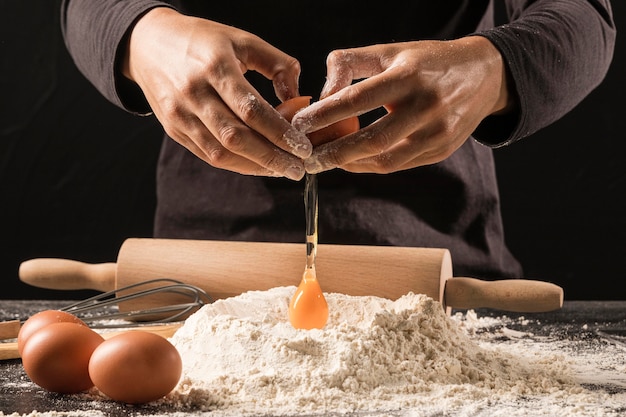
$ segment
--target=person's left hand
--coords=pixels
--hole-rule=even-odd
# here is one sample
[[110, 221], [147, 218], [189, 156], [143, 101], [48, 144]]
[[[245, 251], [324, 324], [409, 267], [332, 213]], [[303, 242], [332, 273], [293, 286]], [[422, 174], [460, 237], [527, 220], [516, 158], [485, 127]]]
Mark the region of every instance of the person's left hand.
[[291, 123], [302, 132], [309, 133], [348, 117], [360, 115], [381, 107], [388, 112], [373, 123], [354, 133], [317, 147], [305, 162], [307, 172], [316, 173], [336, 168], [357, 172], [389, 173], [443, 161], [462, 145], [485, 117], [508, 110], [512, 100], [507, 89], [506, 70], [499, 52], [485, 37], [475, 36], [451, 41], [420, 41], [380, 45], [333, 51], [327, 59], [327, 81], [321, 94], [322, 99], [296, 114]]

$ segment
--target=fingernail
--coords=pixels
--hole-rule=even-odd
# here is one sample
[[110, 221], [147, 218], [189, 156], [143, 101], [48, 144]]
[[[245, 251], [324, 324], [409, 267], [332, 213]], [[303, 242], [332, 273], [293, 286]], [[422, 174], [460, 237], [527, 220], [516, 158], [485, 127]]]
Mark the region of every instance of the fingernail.
[[313, 148], [312, 144], [305, 134], [293, 128], [288, 130], [284, 133], [283, 138], [285, 142], [290, 149], [290, 152], [294, 155], [299, 157], [303, 159], [307, 158], [311, 155]]
[[312, 125], [310, 119], [306, 118], [302, 118], [297, 115], [292, 119], [292, 124], [297, 131], [305, 133], [308, 132]]
[[275, 177], [282, 177], [283, 175], [272, 170], [264, 169], [265, 168], [261, 169], [251, 174], [256, 176]]
[[304, 167], [300, 166], [291, 166], [284, 172], [284, 176], [289, 179], [296, 181], [297, 181], [301, 180], [304, 176], [305, 175], [305, 171]]

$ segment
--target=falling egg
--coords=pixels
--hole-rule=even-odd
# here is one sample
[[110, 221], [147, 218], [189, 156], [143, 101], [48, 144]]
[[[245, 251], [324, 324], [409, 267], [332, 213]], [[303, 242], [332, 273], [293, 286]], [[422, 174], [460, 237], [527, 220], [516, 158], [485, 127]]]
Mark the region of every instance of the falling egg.
[[89, 376], [88, 366], [92, 353], [104, 340], [101, 336], [85, 325], [72, 322], [59, 322], [46, 325], [30, 335], [23, 345], [22, 352], [22, 362], [25, 372], [32, 381], [43, 388], [52, 392], [68, 394], [84, 391], [92, 387], [93, 383]]
[[155, 334], [139, 331], [129, 331], [110, 338], [98, 346], [93, 353], [89, 362], [89, 374], [97, 389], [115, 401], [133, 404], [139, 404], [154, 401], [166, 395], [178, 384], [182, 371], [182, 360], [177, 350], [167, 339]]
[[290, 322], [294, 328], [308, 330], [316, 328], [321, 329], [325, 326], [328, 319], [328, 305], [315, 274], [315, 270], [311, 268], [307, 268], [297, 289], [289, 304], [289, 318]]

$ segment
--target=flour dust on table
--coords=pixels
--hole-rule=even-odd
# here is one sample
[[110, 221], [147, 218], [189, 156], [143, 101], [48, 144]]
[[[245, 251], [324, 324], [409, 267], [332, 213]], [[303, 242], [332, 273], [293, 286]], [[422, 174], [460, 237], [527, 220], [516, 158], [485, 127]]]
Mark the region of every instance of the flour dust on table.
[[[617, 416], [626, 400], [624, 349], [607, 343], [603, 353], [614, 358], [611, 365], [602, 357], [586, 356], [586, 364], [593, 368], [595, 360], [605, 363], [604, 372], [614, 373], [615, 391], [594, 389], [592, 381], [582, 381], [580, 365], [572, 352], [557, 344], [542, 342], [502, 325], [503, 318], [479, 319], [472, 310], [447, 317], [439, 303], [424, 295], [408, 294], [395, 301], [374, 297], [355, 297], [333, 293], [327, 294], [330, 316], [325, 329], [297, 330], [288, 322], [288, 303], [296, 287], [280, 287], [265, 291], [254, 291], [207, 305], [190, 317], [182, 328], [170, 339], [183, 357], [183, 376], [177, 388], [160, 403], [181, 412], [206, 413], [211, 416], [287, 415], [498, 416]], [[480, 330], [499, 328], [496, 333]]]

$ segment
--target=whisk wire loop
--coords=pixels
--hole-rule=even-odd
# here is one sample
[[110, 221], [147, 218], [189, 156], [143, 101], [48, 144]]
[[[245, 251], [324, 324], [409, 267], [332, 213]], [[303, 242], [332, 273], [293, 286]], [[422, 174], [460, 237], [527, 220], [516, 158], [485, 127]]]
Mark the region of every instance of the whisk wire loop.
[[[133, 321], [133, 325], [141, 325], [140, 318], [148, 318], [151, 324], [158, 323], [167, 323], [179, 321], [196, 311], [204, 305], [212, 303], [212, 299], [202, 288], [169, 278], [160, 278], [132, 284], [115, 290], [102, 293], [66, 306], [60, 310], [79, 316], [86, 323], [96, 323], [90, 327], [109, 328], [129, 327], [129, 323], [97, 323], [106, 320], [123, 319]], [[189, 302], [184, 302], [147, 308], [139, 310], [121, 311], [115, 308], [121, 303], [135, 299], [163, 293], [173, 294], [185, 298]], [[158, 315], [157, 319], [151, 318]]]

